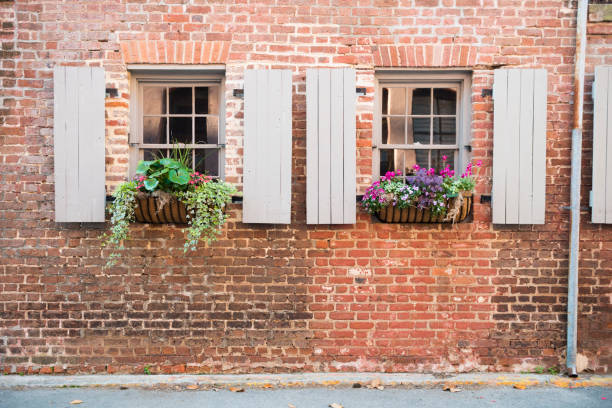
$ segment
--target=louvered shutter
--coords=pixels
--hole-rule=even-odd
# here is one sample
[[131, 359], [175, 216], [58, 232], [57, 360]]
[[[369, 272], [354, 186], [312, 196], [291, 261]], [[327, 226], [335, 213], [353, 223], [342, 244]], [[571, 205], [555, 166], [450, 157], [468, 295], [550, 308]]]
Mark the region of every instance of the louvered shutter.
[[543, 69], [500, 69], [495, 71], [493, 95], [494, 101], [494, 131], [492, 213], [493, 223], [500, 224], [543, 224], [545, 220], [546, 140], [547, 104], [547, 72]]
[[355, 70], [347, 67], [342, 69], [308, 69], [306, 73], [307, 133], [307, 224], [353, 224], [356, 219], [356, 167]]
[[105, 75], [102, 67], [70, 67], [56, 66], [54, 70], [54, 167], [55, 189], [55, 222], [104, 222], [105, 218]]
[[244, 81], [244, 147], [243, 156], [244, 160], [243, 177], [243, 223], [252, 223], [289, 224], [291, 216], [292, 102], [292, 75], [290, 70], [246, 70]]

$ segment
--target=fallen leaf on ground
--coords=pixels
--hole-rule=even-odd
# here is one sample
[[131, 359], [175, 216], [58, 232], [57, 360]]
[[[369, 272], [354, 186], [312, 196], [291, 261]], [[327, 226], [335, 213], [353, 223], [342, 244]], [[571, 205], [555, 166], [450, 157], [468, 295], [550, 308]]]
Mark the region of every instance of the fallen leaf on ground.
[[362, 384], [360, 383], [353, 383], [352, 388], [361, 388], [362, 386]]
[[526, 386], [523, 384], [515, 384], [514, 387], [515, 389], [519, 389], [521, 390], [526, 389]]
[[375, 389], [382, 390], [384, 389], [384, 385], [383, 387], [381, 381], [379, 378], [375, 378], [375, 379], [371, 381], [372, 382], [365, 387], [369, 389]]
[[289, 403], [288, 406], [288, 408], [296, 408], [294, 405]]
[[243, 392], [245, 391], [244, 388], [232, 387], [231, 386], [229, 390], [232, 392]]
[[345, 408], [340, 404], [336, 403], [332, 403], [328, 405], [330, 406], [328, 407], [335, 408]]
[[127, 386], [123, 385], [122, 385], [118, 388], [121, 390], [127, 390], [128, 388]]
[[446, 385], [445, 387], [444, 385], [443, 391], [456, 392], [461, 392], [462, 390], [462, 389], [453, 385]]
[[188, 385], [186, 388], [190, 390], [197, 390], [199, 388], [198, 385]]
[[263, 385], [263, 388], [268, 388], [266, 389], [273, 388], [274, 388], [274, 385], [267, 383]]
[[81, 400], [74, 400], [69, 403], [74, 405], [83, 403], [83, 401]]

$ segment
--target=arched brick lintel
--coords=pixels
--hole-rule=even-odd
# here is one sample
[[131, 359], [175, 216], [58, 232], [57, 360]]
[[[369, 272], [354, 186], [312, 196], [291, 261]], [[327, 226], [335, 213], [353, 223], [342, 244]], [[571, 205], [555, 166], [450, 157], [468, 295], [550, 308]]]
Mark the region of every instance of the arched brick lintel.
[[386, 45], [378, 46], [373, 49], [374, 65], [380, 67], [469, 67], [485, 63], [480, 56], [484, 55], [478, 46], [448, 44], [450, 45]]
[[208, 42], [194, 41], [177, 41], [155, 40], [148, 41], [142, 40], [129, 40], [121, 43], [121, 47], [123, 59], [126, 64], [135, 63], [160, 64], [225, 64], [229, 54], [230, 46], [230, 42], [222, 41], [212, 41]]

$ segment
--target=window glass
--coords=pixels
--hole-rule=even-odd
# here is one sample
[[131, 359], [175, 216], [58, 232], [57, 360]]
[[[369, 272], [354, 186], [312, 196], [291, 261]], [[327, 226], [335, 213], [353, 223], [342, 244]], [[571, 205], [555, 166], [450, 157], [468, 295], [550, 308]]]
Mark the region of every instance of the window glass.
[[[379, 171], [381, 175], [390, 170], [412, 171], [415, 165], [440, 170], [448, 164], [453, 170], [459, 153], [458, 139], [458, 86], [428, 86], [405, 83], [383, 85], [380, 89], [382, 99], [380, 107], [380, 131], [381, 138]], [[446, 162], [442, 160], [443, 155], [447, 157]], [[394, 145], [392, 150], [389, 145]], [[440, 149], [441, 144], [445, 149]]]
[[181, 87], [179, 88], [169, 88], [169, 100], [170, 114], [192, 114], [192, 87]]
[[[188, 145], [191, 150], [190, 162], [193, 169], [214, 176], [219, 176], [223, 146], [219, 144], [221, 140], [220, 129], [220, 86], [214, 83], [198, 84], [172, 84], [160, 82], [158, 83], [141, 83], [138, 103], [142, 108], [135, 107], [142, 113], [140, 143], [133, 147], [139, 150], [139, 159], [148, 160], [153, 160], [157, 157], [167, 157], [177, 143]], [[161, 145], [154, 149], [149, 145]]]

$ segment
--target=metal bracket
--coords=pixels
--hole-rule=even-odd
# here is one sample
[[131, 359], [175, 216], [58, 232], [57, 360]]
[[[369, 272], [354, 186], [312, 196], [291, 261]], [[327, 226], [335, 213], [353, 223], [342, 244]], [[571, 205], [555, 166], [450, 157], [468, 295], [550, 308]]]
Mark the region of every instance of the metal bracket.
[[464, 147], [468, 152], [472, 152], [472, 146], [470, 145], [464, 145]]
[[105, 88], [105, 97], [108, 98], [114, 98], [118, 97], [118, 89], [116, 88]]
[[359, 87], [355, 89], [357, 90], [356, 91], [357, 95], [364, 96], [368, 95], [367, 94], [367, 89], [364, 87]]
[[480, 203], [490, 203], [492, 199], [492, 196], [490, 195], [481, 195], [480, 198]]
[[481, 97], [493, 96], [493, 89], [491, 88], [483, 88], [481, 91]]
[[233, 89], [233, 96], [236, 97], [240, 98], [244, 97], [244, 89]]

